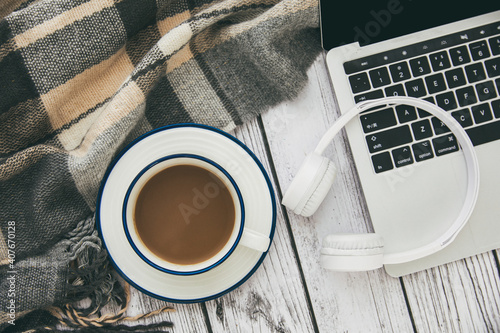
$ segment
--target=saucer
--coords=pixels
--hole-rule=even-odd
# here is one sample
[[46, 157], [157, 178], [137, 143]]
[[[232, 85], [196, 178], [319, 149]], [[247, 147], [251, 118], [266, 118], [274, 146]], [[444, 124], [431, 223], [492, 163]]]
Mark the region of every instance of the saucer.
[[245, 224], [253, 230], [268, 235], [272, 242], [276, 223], [276, 203], [271, 183], [264, 168], [255, 155], [242, 142], [230, 135], [213, 127], [195, 124], [177, 124], [156, 129], [141, 136], [128, 145], [112, 162], [103, 179], [97, 200], [96, 215], [97, 226], [115, 268], [132, 286], [153, 297], [171, 302], [183, 303], [202, 302], [216, 298], [235, 289], [245, 282], [258, 268], [267, 254], [239, 245], [225, 261], [211, 270], [195, 275], [176, 275], [160, 271], [146, 263], [134, 250], [128, 241], [123, 226], [122, 216], [123, 202], [130, 184], [141, 170], [154, 161], [166, 156], [176, 154], [194, 154], [216, 161], [229, 172], [239, 187], [245, 206]]

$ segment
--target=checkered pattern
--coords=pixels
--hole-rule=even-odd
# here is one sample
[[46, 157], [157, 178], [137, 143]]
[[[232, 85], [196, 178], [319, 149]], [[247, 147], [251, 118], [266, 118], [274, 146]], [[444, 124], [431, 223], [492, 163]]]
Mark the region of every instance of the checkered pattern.
[[142, 133], [160, 126], [181, 122], [203, 123], [229, 131], [271, 106], [296, 95], [306, 81], [305, 71], [319, 52], [317, 0], [70, 0], [25, 1], [7, 0], [0, 5], [0, 91], [0, 324], [8, 319], [5, 308], [9, 262], [8, 221], [15, 221], [15, 231], [9, 230], [15, 245], [16, 290], [17, 313], [66, 302], [67, 290], [65, 284], [69, 263], [74, 257], [62, 243], [80, 222], [93, 218], [99, 184], [107, 167], [120, 148]]

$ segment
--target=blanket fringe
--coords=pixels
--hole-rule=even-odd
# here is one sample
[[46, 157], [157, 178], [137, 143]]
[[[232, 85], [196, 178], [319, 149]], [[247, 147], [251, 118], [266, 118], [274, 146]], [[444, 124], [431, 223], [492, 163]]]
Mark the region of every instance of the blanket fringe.
[[62, 307], [52, 307], [48, 309], [51, 314], [58, 319], [59, 323], [67, 327], [77, 329], [92, 329], [93, 333], [98, 329], [103, 329], [117, 331], [132, 331], [136, 332], [139, 330], [163, 327], [173, 328], [173, 323], [166, 321], [149, 325], [139, 325], [131, 326], [123, 324], [119, 325], [115, 324], [126, 321], [131, 322], [157, 315], [166, 312], [172, 312], [176, 310], [170, 306], [165, 306], [162, 308], [146, 313], [141, 314], [134, 316], [126, 316], [125, 314], [128, 308], [130, 300], [130, 285], [125, 282], [124, 289], [127, 300], [118, 313], [114, 314], [110, 313], [97, 317], [94, 312], [87, 316], [85, 315], [71, 304], [67, 304]]

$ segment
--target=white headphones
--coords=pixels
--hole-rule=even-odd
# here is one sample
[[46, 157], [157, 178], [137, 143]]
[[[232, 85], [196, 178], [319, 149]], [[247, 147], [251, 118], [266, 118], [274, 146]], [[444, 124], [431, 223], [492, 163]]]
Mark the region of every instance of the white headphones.
[[393, 264], [411, 261], [435, 253], [451, 243], [468, 220], [474, 208], [477, 199], [479, 188], [479, 166], [473, 145], [462, 126], [448, 113], [439, 107], [431, 103], [420, 99], [409, 97], [389, 97], [380, 99], [367, 101], [359, 103], [340, 117], [321, 139], [313, 153], [309, 154], [306, 158], [283, 198], [282, 203], [295, 213], [306, 217], [313, 214], [326, 196], [334, 180], [336, 172], [336, 166], [330, 160], [322, 155], [328, 145], [342, 128], [352, 119], [360, 113], [371, 108], [392, 104], [403, 104], [420, 108], [434, 115], [446, 125], [456, 137], [464, 154], [467, 172], [467, 191], [462, 208], [457, 218], [446, 232], [432, 242], [414, 249], [398, 253], [384, 254], [384, 242], [381, 236], [374, 233], [368, 234], [343, 234], [329, 235], [324, 238], [321, 252], [320, 263], [324, 268], [339, 271], [361, 271], [379, 268], [386, 264]]

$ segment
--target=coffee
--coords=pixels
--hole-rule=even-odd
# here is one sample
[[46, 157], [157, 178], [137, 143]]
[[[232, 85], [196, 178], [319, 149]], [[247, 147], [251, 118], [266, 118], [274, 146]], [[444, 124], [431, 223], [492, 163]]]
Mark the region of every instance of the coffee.
[[136, 231], [144, 246], [160, 258], [171, 263], [182, 265], [189, 265], [199, 263], [211, 258], [221, 250], [229, 240], [235, 225], [235, 208], [232, 196], [224, 183], [213, 173], [201, 167], [190, 165], [175, 165], [160, 171], [154, 175], [147, 181], [139, 192], [133, 213], [133, 217]]

